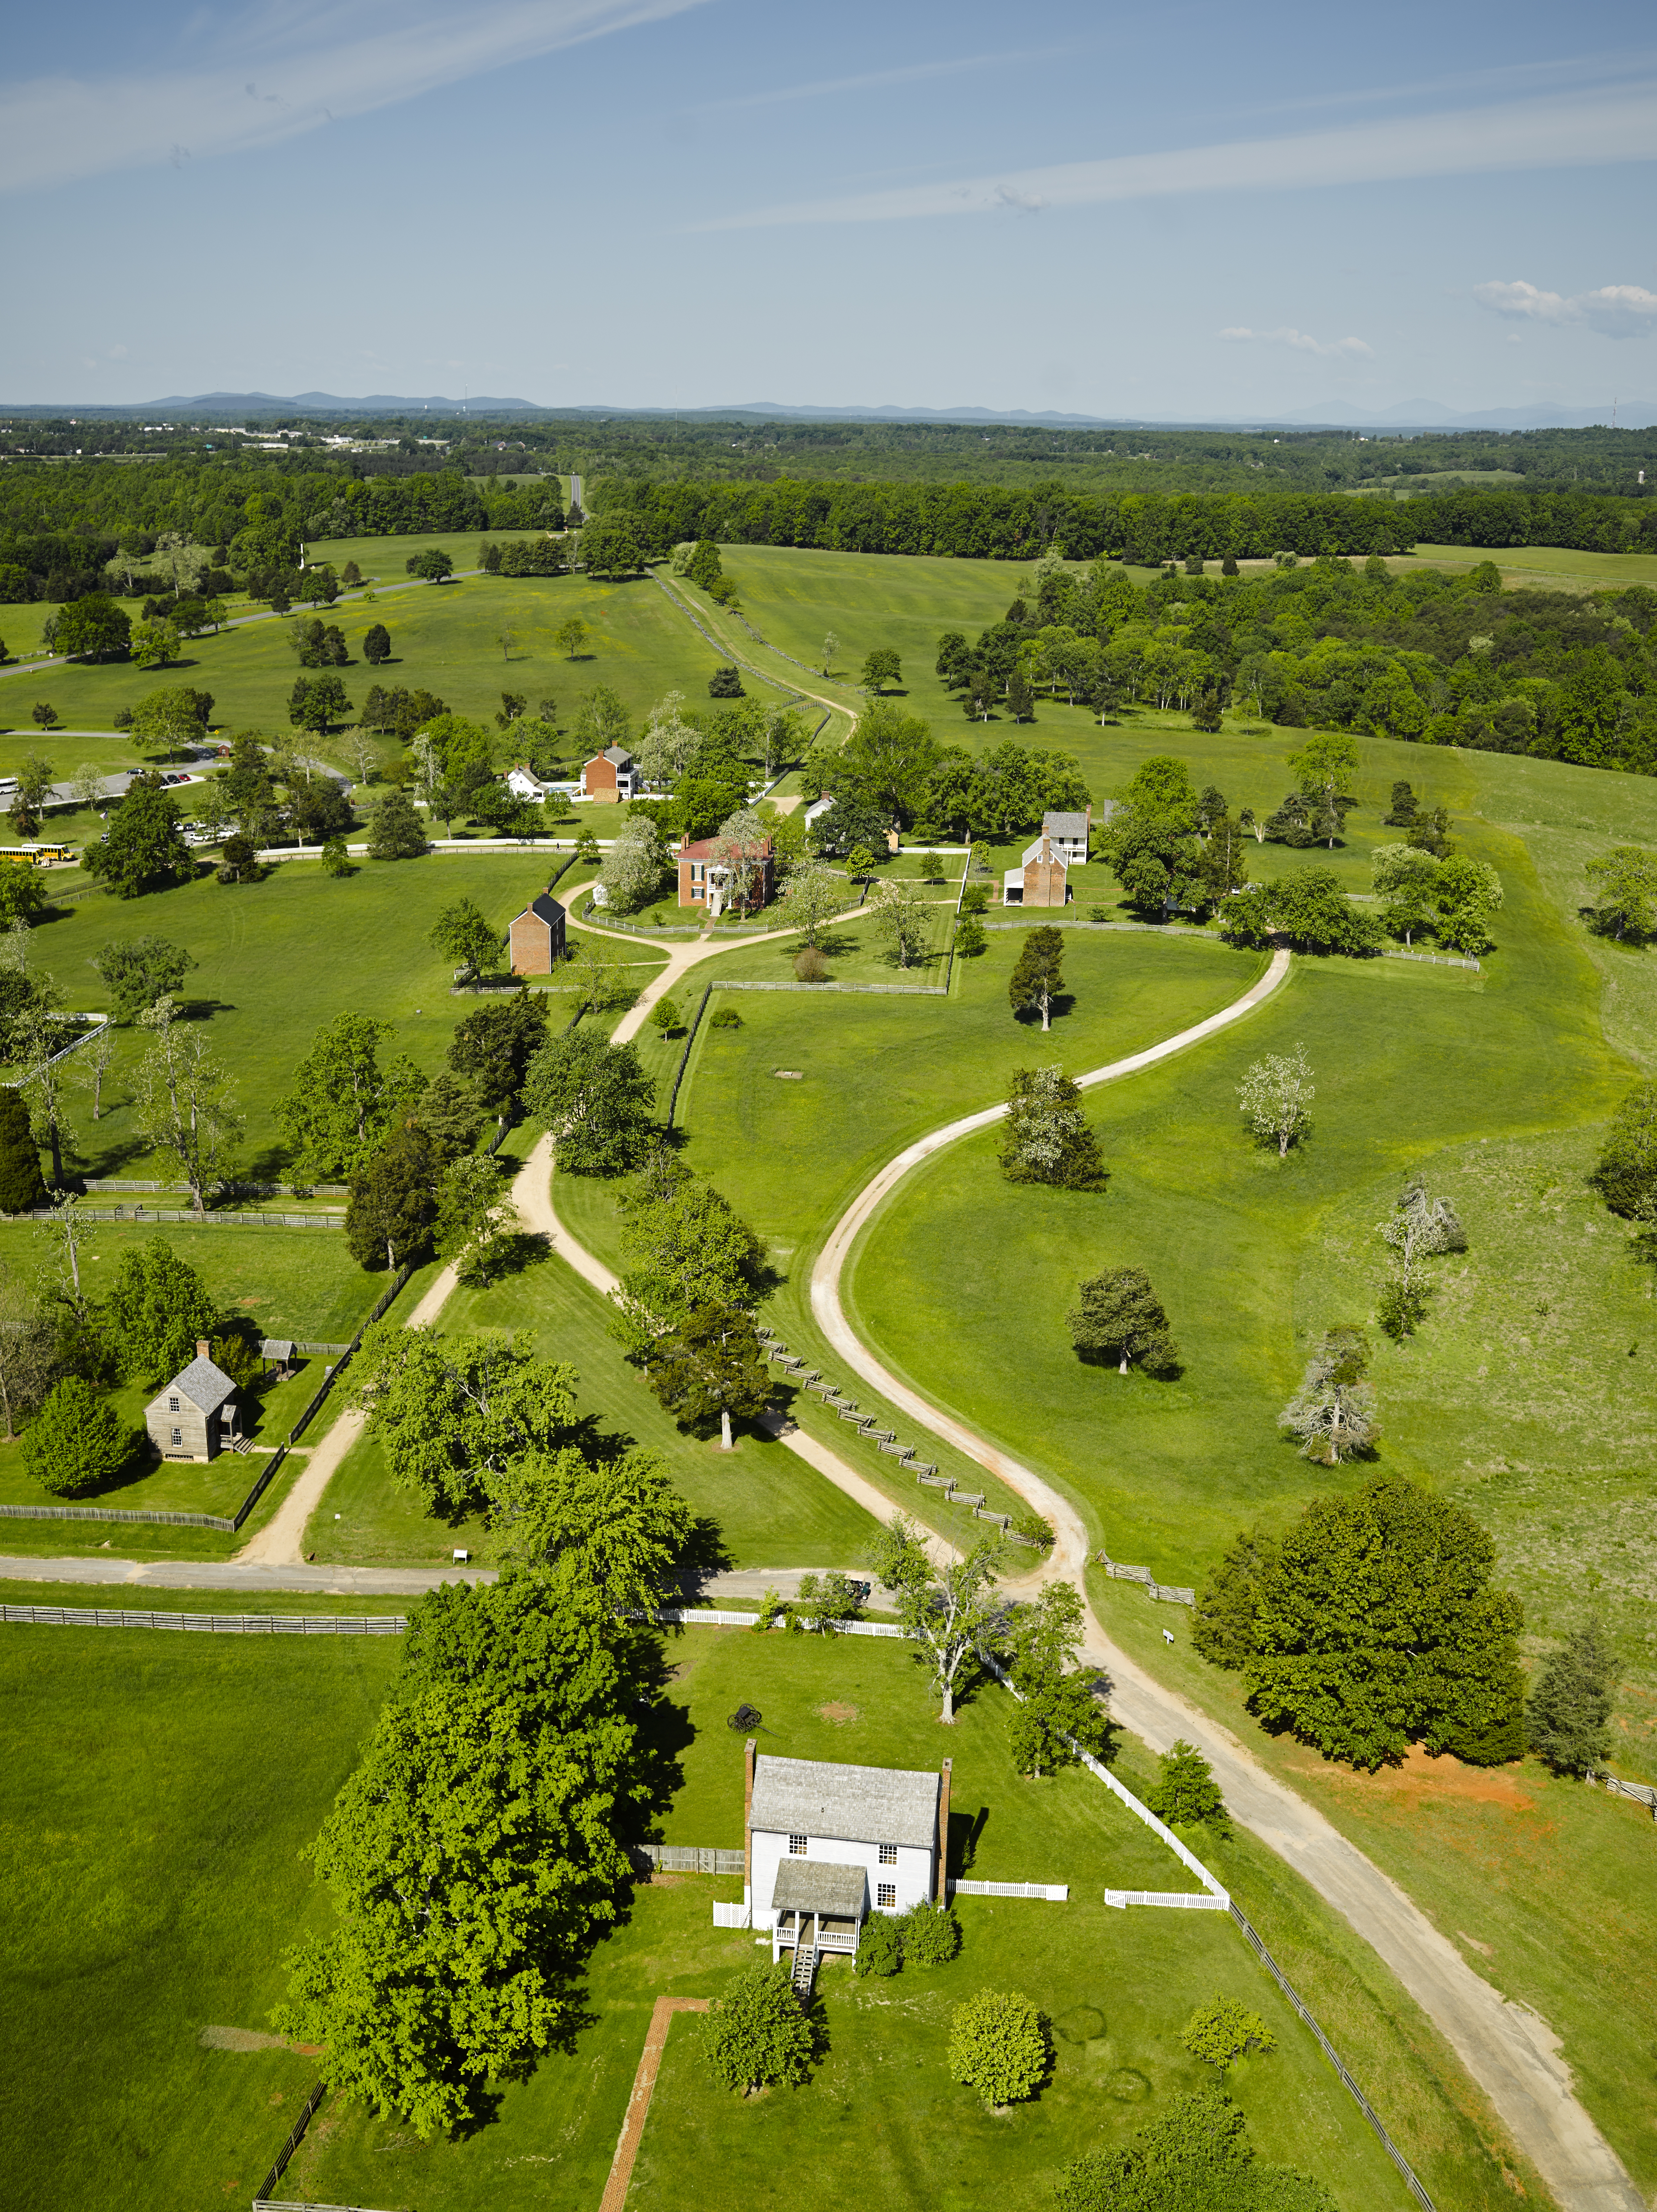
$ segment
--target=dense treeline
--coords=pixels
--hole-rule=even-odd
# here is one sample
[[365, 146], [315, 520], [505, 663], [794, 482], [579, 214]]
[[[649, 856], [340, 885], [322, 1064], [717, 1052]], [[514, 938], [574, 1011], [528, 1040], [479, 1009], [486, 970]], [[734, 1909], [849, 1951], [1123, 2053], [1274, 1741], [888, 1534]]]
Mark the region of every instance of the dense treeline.
[[940, 637], [937, 668], [972, 719], [1023, 719], [1039, 690], [1089, 702], [1107, 716], [1124, 702], [1217, 712], [1226, 702], [1286, 727], [1351, 728], [1409, 740], [1560, 758], [1584, 765], [1657, 774], [1657, 592], [1643, 586], [1588, 595], [1502, 590], [1496, 565], [1483, 562], [1465, 577], [1428, 568], [1399, 576], [1377, 558], [1362, 567], [1331, 558], [1247, 574], [1167, 574], [1140, 587], [1119, 568], [1100, 562], [1079, 574], [1049, 558], [1038, 568], [1034, 589], [973, 641], [953, 631]]
[[[1353, 430], [1230, 427], [1193, 430], [1132, 423], [1093, 428], [1042, 423], [794, 421], [756, 416], [565, 416], [326, 417], [264, 411], [262, 428], [280, 428], [300, 452], [320, 458], [330, 430], [381, 448], [344, 457], [345, 467], [364, 473], [457, 467], [467, 475], [513, 476], [533, 465], [598, 478], [613, 475], [659, 484], [680, 481], [764, 483], [783, 478], [1031, 488], [1059, 481], [1069, 493], [1374, 489], [1429, 490], [1453, 473], [1522, 478], [1527, 487], [1640, 493], [1640, 471], [1657, 480], [1657, 429], [1450, 430], [1362, 435]], [[229, 433], [204, 422], [162, 427], [132, 417], [0, 422], [0, 456], [226, 454]]]

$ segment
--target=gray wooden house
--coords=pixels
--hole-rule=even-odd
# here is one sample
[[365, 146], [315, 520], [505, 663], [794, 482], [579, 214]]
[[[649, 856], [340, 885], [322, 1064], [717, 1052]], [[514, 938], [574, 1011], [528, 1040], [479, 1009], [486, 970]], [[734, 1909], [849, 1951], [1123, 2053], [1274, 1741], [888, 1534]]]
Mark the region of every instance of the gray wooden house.
[[207, 1341], [198, 1340], [197, 1355], [144, 1409], [149, 1436], [164, 1460], [211, 1460], [222, 1449], [234, 1447], [243, 1433], [236, 1384], [211, 1359]]

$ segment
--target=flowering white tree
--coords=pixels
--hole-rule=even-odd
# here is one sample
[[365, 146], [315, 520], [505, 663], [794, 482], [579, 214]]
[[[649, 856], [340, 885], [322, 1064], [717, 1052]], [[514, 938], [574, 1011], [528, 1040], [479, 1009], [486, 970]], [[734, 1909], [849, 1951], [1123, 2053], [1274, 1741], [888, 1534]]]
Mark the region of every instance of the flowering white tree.
[[1240, 1110], [1260, 1141], [1276, 1141], [1280, 1158], [1312, 1127], [1311, 1103], [1316, 1093], [1303, 1044], [1297, 1044], [1292, 1054], [1267, 1054], [1252, 1066], [1238, 1088]]

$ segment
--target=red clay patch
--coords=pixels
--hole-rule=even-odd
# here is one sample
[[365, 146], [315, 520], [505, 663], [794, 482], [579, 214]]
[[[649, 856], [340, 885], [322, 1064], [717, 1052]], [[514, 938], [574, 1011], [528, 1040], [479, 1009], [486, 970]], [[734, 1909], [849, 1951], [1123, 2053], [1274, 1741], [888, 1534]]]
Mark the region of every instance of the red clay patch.
[[856, 1721], [860, 1717], [859, 1709], [851, 1705], [831, 1701], [818, 1708], [820, 1717], [836, 1725], [844, 1725]]
[[1301, 1773], [1317, 1773], [1364, 1793], [1387, 1794], [1428, 1801], [1491, 1803], [1514, 1812], [1535, 1810], [1535, 1802], [1514, 1775], [1502, 1770], [1471, 1767], [1447, 1754], [1434, 1757], [1418, 1745], [1411, 1746], [1400, 1766], [1381, 1769], [1373, 1775], [1325, 1765], [1299, 1765]]

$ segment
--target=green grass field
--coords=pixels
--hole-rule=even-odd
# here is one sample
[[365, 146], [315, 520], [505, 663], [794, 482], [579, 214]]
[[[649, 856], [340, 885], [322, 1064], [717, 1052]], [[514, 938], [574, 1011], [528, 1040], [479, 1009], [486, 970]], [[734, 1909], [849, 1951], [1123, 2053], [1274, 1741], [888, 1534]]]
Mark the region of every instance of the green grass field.
[[283, 1948], [317, 1923], [320, 1899], [298, 1855], [350, 1767], [384, 1695], [400, 1650], [395, 1639], [273, 1640], [18, 1626], [0, 1632], [0, 1726], [6, 1782], [1, 1819], [0, 2057], [16, 2123], [8, 2130], [4, 2195], [9, 2202], [53, 2209], [118, 2200], [140, 2212], [250, 2200], [314, 2077], [314, 2062], [279, 2048], [224, 2049], [203, 2045], [204, 2029], [268, 2033], [268, 2010], [284, 1994]]
[[[282, 1140], [273, 1112], [319, 1028], [341, 1012], [372, 1012], [395, 1028], [388, 1052], [405, 1054], [429, 1074], [441, 1067], [454, 1025], [474, 1002], [451, 995], [451, 971], [427, 942], [437, 911], [450, 902], [471, 896], [503, 927], [548, 881], [546, 854], [513, 851], [435, 854], [409, 862], [362, 861], [349, 878], [329, 879], [310, 860], [284, 862], [257, 884], [222, 886], [209, 873], [186, 885], [128, 902], [99, 894], [55, 912], [37, 927], [32, 941], [38, 965], [53, 974], [71, 1007], [104, 1011], [108, 996], [89, 963], [107, 941], [154, 933], [185, 947], [198, 962], [183, 994], [206, 1026], [213, 1049], [234, 1076], [247, 1131], [235, 1167], [241, 1173], [279, 1178]], [[156, 1173], [136, 1118], [131, 1071], [142, 1034], [127, 1029], [105, 1083], [103, 1118], [92, 1121], [89, 1097], [77, 1115], [81, 1164], [85, 1173], [151, 1177]]]
[[[696, 1728], [665, 1838], [692, 1844], [740, 1843], [741, 1741], [723, 1718], [745, 1697], [765, 1713], [761, 1747], [793, 1756], [921, 1765], [952, 1756], [955, 1845], [978, 1825], [977, 1878], [1069, 1881], [1069, 1905], [961, 1899], [964, 1950], [952, 1967], [860, 1984], [837, 1962], [819, 1979], [831, 2050], [809, 2087], [745, 2104], [710, 2089], [681, 2022], [674, 2030], [630, 2203], [667, 2205], [755, 2202], [828, 2206], [856, 2185], [864, 2202], [895, 2209], [926, 2197], [959, 2205], [969, 2172], [1016, 2206], [1040, 2206], [1063, 2160], [1124, 2136], [1174, 2090], [1196, 2086], [1200, 2071], [1177, 2047], [1177, 2031], [1194, 2002], [1221, 1990], [1261, 2009], [1282, 2045], [1234, 2077], [1264, 2155], [1317, 2170], [1350, 2212], [1408, 2201], [1372, 2135], [1230, 1923], [1220, 1916], [1112, 1911], [1099, 1900], [1105, 1884], [1187, 1883], [1189, 1877], [1098, 1784], [1076, 1772], [1039, 1784], [1018, 1778], [1007, 1755], [1005, 1693], [985, 1687], [942, 1742], [921, 1672], [900, 1646], [687, 1631], [674, 1642], [675, 1696]], [[332, 2202], [417, 2203], [423, 2212], [593, 2203], [601, 2191], [652, 2002], [660, 1994], [710, 1995], [755, 1954], [749, 1937], [710, 1929], [710, 1898], [740, 1893], [734, 1883], [669, 1876], [636, 1893], [630, 1923], [594, 1953], [587, 1999], [593, 2018], [570, 2052], [545, 2061], [529, 2083], [505, 2093], [497, 2124], [469, 2143], [420, 2146], [404, 2130], [343, 2110], [296, 2164], [300, 2194]], [[1348, 1990], [1341, 2022], [1349, 2063], [1384, 2083], [1382, 2106], [1445, 2206], [1496, 2203], [1502, 2184], [1475, 2131], [1428, 2078], [1410, 2037], [1407, 2000], [1390, 2023], [1372, 1983], [1360, 1985], [1325, 1954], [1323, 1973]], [[1008, 2121], [991, 2121], [947, 2076], [941, 2056], [949, 2007], [985, 1983], [1024, 1988], [1053, 2016], [1057, 2060], [1051, 2086]], [[1286, 1941], [1313, 1932], [1284, 1920]]]

